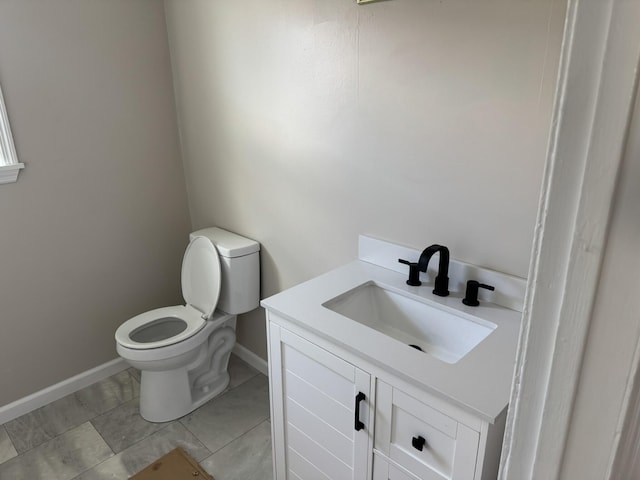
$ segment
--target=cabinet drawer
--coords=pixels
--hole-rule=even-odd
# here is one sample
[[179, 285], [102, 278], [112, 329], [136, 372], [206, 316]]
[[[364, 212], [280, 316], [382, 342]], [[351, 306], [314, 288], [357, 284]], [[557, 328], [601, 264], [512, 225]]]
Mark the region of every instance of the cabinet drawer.
[[421, 480], [399, 468], [385, 458], [378, 454], [374, 454], [373, 471], [373, 475], [372, 480]]
[[378, 380], [377, 393], [375, 448], [423, 480], [442, 480], [449, 479], [460, 480], [473, 479], [474, 477], [479, 438], [479, 433], [398, 389]]

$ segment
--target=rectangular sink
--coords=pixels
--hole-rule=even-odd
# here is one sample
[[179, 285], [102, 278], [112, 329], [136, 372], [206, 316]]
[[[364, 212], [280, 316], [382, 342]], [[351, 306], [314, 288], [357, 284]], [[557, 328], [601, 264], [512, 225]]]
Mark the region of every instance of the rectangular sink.
[[397, 292], [370, 281], [344, 293], [324, 303], [324, 307], [424, 352], [444, 362], [452, 364], [457, 362], [496, 329], [496, 324], [460, 312], [455, 313], [427, 300], [412, 296], [403, 292]]

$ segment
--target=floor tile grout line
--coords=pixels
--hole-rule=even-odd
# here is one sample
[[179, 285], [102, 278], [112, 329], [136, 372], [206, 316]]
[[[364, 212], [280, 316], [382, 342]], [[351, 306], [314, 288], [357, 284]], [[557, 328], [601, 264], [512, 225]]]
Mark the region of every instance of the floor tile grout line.
[[[24, 414], [4, 424], [0, 425], [0, 428], [4, 428], [11, 443], [18, 456], [22, 455], [28, 452], [61, 436], [87, 422], [91, 422], [93, 427], [97, 430], [95, 424], [93, 424], [92, 420], [111, 411], [132, 400], [139, 398], [139, 395], [135, 395], [130, 399], [121, 402], [117, 405], [101, 413], [96, 413], [87, 405], [86, 405], [78, 395], [79, 392], [105, 381], [120, 374], [120, 372], [113, 375], [70, 393], [59, 399], [42, 406]], [[10, 431], [5, 428], [7, 424], [22, 417], [32, 414], [34, 414], [57, 401], [70, 396], [74, 396], [77, 401], [93, 416], [52, 436], [45, 432], [45, 433], [49, 438], [37, 445], [31, 447], [19, 453], [15, 445], [16, 445]], [[127, 370], [127, 372], [133, 381], [139, 383], [139, 381]]]
[[[268, 417], [260, 421], [255, 425], [243, 433], [239, 435], [215, 451], [211, 453], [211, 454], [201, 461], [203, 463], [210, 458], [231, 444], [245, 436], [259, 427], [266, 422], [268, 422], [270, 417]], [[270, 430], [270, 425], [269, 428]]]
[[140, 439], [121, 451], [116, 453], [113, 449], [107, 442], [97, 428], [92, 424], [92, 425], [100, 437], [110, 449], [112, 453], [111, 456], [79, 473], [73, 480], [81, 476], [90, 470], [97, 468], [100, 465], [110, 460], [114, 457], [135, 446], [147, 439], [156, 433], [162, 432], [175, 422], [170, 422], [158, 430]]
[[107, 458], [91, 466], [79, 473], [71, 479], [69, 480], [73, 480], [78, 478], [83, 475], [88, 471], [93, 469], [117, 455], [113, 450], [110, 445], [106, 442], [100, 433], [95, 427], [92, 423], [93, 427], [96, 431], [102, 440], [109, 449], [111, 451], [111, 455]]
[[123, 450], [119, 452], [114, 452], [110, 445], [106, 441], [100, 432], [96, 429], [101, 438], [109, 448], [113, 454], [111, 456], [96, 464], [92, 466], [80, 473], [73, 479], [78, 478], [90, 470], [94, 469], [98, 467], [102, 464], [110, 460], [114, 457], [121, 454], [127, 450], [134, 447], [152, 436], [161, 432], [167, 429], [172, 425], [176, 423], [180, 423], [185, 429], [188, 432], [202, 445], [204, 449], [210, 453], [204, 458], [209, 458], [212, 453], [196, 435], [187, 428], [178, 420], [168, 423], [157, 431], [151, 433], [145, 437], [140, 439]]
[[[95, 425], [91, 422], [92, 426], [98, 433], [103, 440], [112, 451], [114, 455], [118, 455], [132, 446], [137, 444], [153, 435], [153, 434], [164, 430], [172, 424], [177, 421], [165, 422], [160, 423], [167, 423], [158, 429], [149, 433], [132, 444], [121, 450], [117, 452], [112, 447], [106, 440]], [[152, 421], [147, 423], [153, 423]], [[144, 418], [142, 419], [146, 422]]]
[[70, 480], [74, 479], [86, 472], [86, 471], [107, 460], [115, 455], [112, 448], [105, 442], [100, 433], [91, 422], [92, 421], [88, 420], [60, 434], [55, 436], [40, 444], [33, 447], [26, 451], [8, 459], [4, 462], [0, 462], [0, 468], [6, 463], [12, 460], [18, 461], [19, 458], [24, 456], [29, 453], [39, 448], [45, 448], [46, 445], [64, 435], [75, 429], [80, 427], [88, 423], [95, 431], [100, 437], [111, 453], [111, 455], [106, 459], [94, 465], [88, 469], [84, 470]]
[[[80, 477], [89, 471], [93, 469], [97, 468], [104, 463], [110, 460], [114, 457], [121, 454], [127, 450], [134, 447], [154, 435], [167, 429], [172, 425], [180, 421], [173, 421], [164, 426], [160, 429], [141, 439], [137, 441], [120, 452], [115, 453], [111, 447], [107, 444], [112, 452], [111, 456], [96, 464], [88, 468], [81, 472], [70, 480], [73, 480]], [[202, 445], [204, 449], [210, 453], [204, 458], [209, 458], [212, 453], [202, 442], [202, 441], [185, 427], [181, 424], [185, 429], [187, 431]], [[98, 433], [104, 442], [104, 439], [99, 431]]]
[[137, 399], [139, 399], [139, 395], [133, 395], [132, 398], [122, 401], [118, 404], [108, 409], [103, 412], [94, 414], [89, 420], [93, 420], [100, 416], [105, 415], [109, 413], [127, 403], [133, 401]]
[[44, 441], [36, 445], [32, 446], [25, 450], [20, 453], [17, 449], [11, 434], [9, 431], [5, 429], [9, 438], [11, 441], [14, 448], [18, 454], [18, 456], [23, 455], [33, 450], [38, 447], [47, 443], [75, 428], [83, 423], [86, 423], [86, 421], [78, 425], [76, 425], [58, 434], [53, 436], [49, 436], [49, 434], [45, 432], [48, 438]]
[[113, 455], [117, 455], [116, 453], [106, 440], [102, 434], [93, 422], [93, 421], [96, 417], [95, 416], [93, 420], [92, 418], [89, 422], [102, 440], [109, 448], [111, 451]]
[[[260, 420], [254, 425], [244, 432], [240, 434], [213, 452], [208, 448], [200, 438], [185, 425], [180, 421], [187, 416], [187, 414], [179, 419], [169, 423], [160, 429], [152, 433], [132, 444], [120, 452], [116, 453], [103, 438], [101, 433], [96, 428], [96, 430], [102, 439], [111, 451], [112, 455], [100, 462], [84, 470], [70, 480], [73, 480], [80, 477], [90, 470], [98, 467], [105, 462], [109, 461], [114, 457], [135, 446], [147, 439], [153, 435], [167, 429], [174, 423], [180, 423], [188, 433], [189, 433], [210, 453], [199, 462], [204, 462], [212, 456], [229, 445], [245, 436], [266, 422], [269, 422], [269, 416]], [[96, 427], [92, 424], [94, 428]]]
[[[46, 444], [80, 426], [86, 423], [91, 423], [92, 427], [100, 434], [96, 426], [93, 422], [96, 418], [114, 410], [119, 407], [128, 402], [134, 400], [139, 397], [133, 397], [132, 399], [125, 401], [114, 407], [104, 412], [99, 414], [95, 414], [91, 417], [77, 424], [73, 425], [66, 429], [55, 435], [51, 436], [44, 441], [25, 450], [21, 452], [18, 452], [13, 439], [10, 432], [5, 428], [8, 437], [13, 447], [18, 454], [17, 456], [23, 455], [40, 446]], [[0, 426], [4, 428], [4, 425]], [[48, 436], [50, 434], [45, 434]]]
[[11, 437], [10, 436], [8, 431], [4, 428], [4, 424], [0, 426], [0, 428], [4, 430], [11, 447], [16, 453], [17, 454], [13, 456], [6, 459], [1, 462], [0, 461], [0, 465], [1, 465], [9, 460], [18, 456], [19, 454]]
[[[71, 427], [64, 431], [49, 438], [45, 441], [26, 450], [22, 452], [18, 453], [17, 449], [16, 450], [17, 454], [15, 458], [24, 455], [57, 439], [62, 436], [67, 434], [73, 430], [78, 428], [87, 423], [90, 423], [91, 425], [101, 437], [100, 433], [92, 422], [94, 416], [92, 419], [88, 419], [78, 424]], [[109, 445], [105, 441], [105, 444]], [[4, 463], [3, 461], [0, 465]], [[112, 451], [111, 447], [109, 447]], [[15, 444], [14, 447], [15, 450]]]
[[207, 458], [223, 449], [235, 441], [248, 433], [266, 421], [270, 418], [268, 415], [267, 417], [259, 420], [256, 424], [252, 426], [247, 430], [241, 433], [214, 451], [210, 450], [203, 441], [203, 440], [198, 437], [197, 434], [190, 430], [187, 426], [183, 424], [183, 425], [194, 437], [198, 439], [198, 441], [204, 445], [211, 453]]

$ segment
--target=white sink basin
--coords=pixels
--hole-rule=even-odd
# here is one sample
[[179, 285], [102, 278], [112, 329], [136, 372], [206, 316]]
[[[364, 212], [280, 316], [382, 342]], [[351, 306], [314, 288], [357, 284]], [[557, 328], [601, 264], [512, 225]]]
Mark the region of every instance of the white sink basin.
[[442, 361], [452, 364], [457, 362], [496, 329], [496, 325], [485, 320], [450, 309], [416, 296], [411, 296], [405, 292], [395, 291], [370, 281], [344, 293], [324, 303], [324, 307], [378, 331], [408, 345], [412, 345]]

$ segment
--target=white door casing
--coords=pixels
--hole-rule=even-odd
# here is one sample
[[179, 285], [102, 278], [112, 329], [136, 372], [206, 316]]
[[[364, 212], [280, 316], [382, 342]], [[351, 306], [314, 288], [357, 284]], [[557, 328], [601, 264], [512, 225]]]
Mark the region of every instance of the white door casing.
[[534, 239], [526, 300], [499, 477], [503, 480], [552, 479], [560, 478], [576, 392], [581, 373], [584, 350], [587, 343], [594, 299], [598, 286], [617, 179], [625, 149], [637, 85], [638, 60], [640, 52], [640, 2], [636, 0], [569, 0], [551, 137]]

